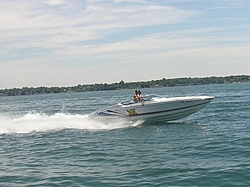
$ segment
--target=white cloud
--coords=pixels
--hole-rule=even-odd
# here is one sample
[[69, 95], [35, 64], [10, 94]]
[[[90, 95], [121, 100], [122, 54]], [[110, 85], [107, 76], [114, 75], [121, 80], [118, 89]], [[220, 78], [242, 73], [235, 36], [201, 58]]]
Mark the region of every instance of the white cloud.
[[[52, 49], [53, 47], [55, 51], [72, 46], [76, 43], [99, 39], [104, 37], [117, 30], [146, 26], [166, 24], [171, 23], [178, 22], [185, 17], [193, 15], [193, 12], [178, 9], [167, 6], [162, 6], [151, 4], [144, 4], [137, 6], [130, 4], [124, 6], [120, 6], [112, 4], [102, 4], [103, 2], [94, 3], [90, 1], [85, 4], [80, 3], [76, 4], [57, 0], [45, 1], [45, 3], [25, 1], [20, 4], [15, 1], [9, 1], [5, 0], [0, 7], [0, 28], [1, 32], [0, 41], [6, 45], [0, 48], [4, 54], [9, 55], [18, 49], [37, 48]], [[46, 3], [50, 5], [62, 5], [63, 9], [59, 7], [50, 8]], [[84, 49], [85, 44], [83, 44]]]
[[113, 2], [118, 3], [146, 3], [146, 1], [144, 0], [113, 0]]
[[[245, 22], [235, 27], [235, 23], [231, 25], [223, 25], [224, 21], [220, 23], [221, 17], [212, 16], [210, 23], [205, 22], [202, 17], [208, 13], [192, 7], [189, 3], [193, 5], [195, 1], [181, 0], [164, 1], [128, 0], [122, 0], [106, 1], [102, 0], [72, 1], [55, 0], [33, 1], [25, 0], [21, 2], [10, 0], [1, 0], [0, 5], [0, 62], [0, 80], [6, 80], [0, 87], [26, 86], [43, 84], [51, 86], [77, 83], [110, 82], [118, 81], [122, 79], [129, 81], [144, 80], [165, 77], [192, 76], [206, 76], [215, 74], [226, 74], [234, 71], [248, 73], [250, 68], [247, 62], [249, 46], [249, 24]], [[137, 76], [133, 76], [134, 69], [140, 69]], [[221, 7], [221, 4], [214, 3], [210, 7]], [[217, 9], [209, 9], [209, 13], [213, 13]], [[230, 15], [236, 19], [240, 19], [240, 16]], [[240, 65], [235, 65], [238, 59], [240, 59]], [[40, 78], [31, 78], [38, 74]], [[229, 7], [230, 4], [226, 4], [222, 7]], [[9, 74], [16, 75], [10, 78]], [[202, 8], [207, 11], [207, 6]]]
[[90, 27], [106, 29], [130, 27], [161, 24], [172, 23], [193, 14], [193, 12], [170, 7], [151, 4], [141, 4], [139, 5], [129, 4], [125, 6], [117, 4], [83, 4], [63, 3], [63, 1], [55, 0], [51, 1], [47, 1], [47, 3], [55, 5], [63, 5], [63, 9], [59, 7], [51, 8], [41, 3], [24, 1], [20, 7], [18, 3], [11, 1], [9, 2], [5, 0], [0, 8], [1, 12], [0, 22], [1, 24], [1, 30], [13, 29], [17, 29], [42, 28], [40, 29], [73, 26], [83, 26], [87, 29]]
[[63, 0], [48, 0], [47, 3], [47, 4], [52, 5], [52, 6], [65, 4], [65, 1]]
[[[27, 32], [31, 35], [40, 35], [42, 32], [42, 37], [45, 32], [52, 35], [61, 35], [56, 31], [63, 29], [64, 31], [63, 36], [65, 32], [70, 33], [74, 30], [83, 30], [88, 33], [93, 32], [94, 36], [96, 32], [109, 29], [121, 29], [141, 26], [145, 26], [165, 24], [177, 22], [184, 18], [193, 14], [193, 12], [186, 11], [166, 6], [143, 5], [139, 6], [129, 5], [125, 6], [115, 6], [111, 4], [110, 5], [88, 4], [86, 6], [81, 4], [70, 4], [64, 5], [64, 9], [56, 8], [51, 9], [45, 6], [45, 4], [33, 2], [33, 3], [25, 1], [18, 7], [18, 3], [10, 1], [4, 1], [3, 5], [0, 9], [0, 30], [4, 33], [0, 36], [3, 38], [11, 32], [13, 37], [20, 41], [23, 36], [27, 37]], [[52, 4], [62, 4], [62, 1], [46, 1]], [[87, 40], [89, 40], [87, 35]]]

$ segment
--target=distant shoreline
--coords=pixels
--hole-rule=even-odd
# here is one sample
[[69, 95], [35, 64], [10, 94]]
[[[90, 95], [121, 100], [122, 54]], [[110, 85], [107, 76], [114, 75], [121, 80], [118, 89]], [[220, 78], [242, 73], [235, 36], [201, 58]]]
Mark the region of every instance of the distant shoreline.
[[250, 75], [237, 75], [235, 76], [216, 77], [214, 76], [210, 77], [198, 78], [180, 78], [168, 79], [164, 78], [159, 80], [144, 81], [138, 82], [129, 82], [125, 83], [122, 79], [119, 83], [113, 83], [109, 84], [105, 83], [96, 84], [80, 85], [68, 87], [43, 87], [45, 86], [37, 87], [30, 87], [16, 88], [0, 90], [0, 96], [9, 96], [32, 95], [45, 94], [68, 93], [76, 92], [99, 91], [110, 90], [133, 89], [139, 89], [148, 88], [165, 87], [184, 86], [199, 85], [220, 84], [239, 83], [246, 82], [250, 82]]

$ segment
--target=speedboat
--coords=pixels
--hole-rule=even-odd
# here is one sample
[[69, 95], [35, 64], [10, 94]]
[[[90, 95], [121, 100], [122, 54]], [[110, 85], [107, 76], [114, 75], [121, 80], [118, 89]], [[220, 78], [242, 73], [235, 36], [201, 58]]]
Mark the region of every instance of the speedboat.
[[100, 109], [90, 114], [89, 117], [92, 119], [111, 120], [118, 119], [133, 120], [156, 121], [171, 121], [180, 119], [188, 116], [198, 111], [204, 107], [214, 99], [214, 96], [196, 96], [174, 97], [162, 97], [158, 95], [145, 95], [140, 102], [133, 100], [125, 101], [109, 107], [102, 109]]

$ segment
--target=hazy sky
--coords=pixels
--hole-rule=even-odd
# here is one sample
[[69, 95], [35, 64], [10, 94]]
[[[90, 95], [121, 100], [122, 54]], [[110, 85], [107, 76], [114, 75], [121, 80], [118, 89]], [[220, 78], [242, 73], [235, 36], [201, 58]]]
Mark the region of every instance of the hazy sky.
[[189, 77], [222, 76], [244, 74], [250, 75], [250, 0], [244, 0], [66, 0], [0, 0], [0, 88], [51, 86], [74, 86], [79, 84], [120, 82], [122, 79], [126, 82], [152, 80], [166, 78]]

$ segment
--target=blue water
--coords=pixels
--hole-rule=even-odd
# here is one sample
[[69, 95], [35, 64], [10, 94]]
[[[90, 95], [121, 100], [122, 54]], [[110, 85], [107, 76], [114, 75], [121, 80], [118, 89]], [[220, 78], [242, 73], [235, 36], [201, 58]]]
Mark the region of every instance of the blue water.
[[197, 113], [178, 121], [165, 123], [160, 122], [146, 124], [141, 121], [133, 122], [102, 123], [89, 120], [88, 114], [97, 109], [126, 100], [132, 97], [134, 90], [128, 90], [93, 92], [43, 95], [7, 97], [0, 97], [0, 186], [97, 186], [200, 186], [250, 186], [250, 83], [242, 83], [240, 84], [214, 85], [179, 87], [146, 89], [142, 90], [143, 94], [149, 94], [153, 93], [168, 96], [203, 95], [212, 95], [217, 96], [211, 103]]

